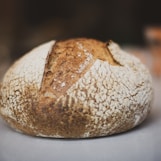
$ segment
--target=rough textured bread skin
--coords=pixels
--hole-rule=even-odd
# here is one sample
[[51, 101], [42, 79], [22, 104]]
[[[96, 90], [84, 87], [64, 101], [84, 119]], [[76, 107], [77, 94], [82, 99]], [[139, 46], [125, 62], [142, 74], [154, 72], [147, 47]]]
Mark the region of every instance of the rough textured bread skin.
[[152, 94], [152, 86], [151, 77], [145, 66], [136, 58], [120, 49], [118, 45], [111, 41], [107, 44], [96, 40], [83, 38], [85, 39], [73, 39], [57, 42], [51, 41], [36, 48], [17, 61], [8, 71], [5, 76], [1, 85], [0, 96], [0, 112], [3, 118], [16, 130], [32, 135], [37, 136], [63, 138], [79, 138], [94, 137], [110, 135], [126, 131], [138, 125], [145, 120], [151, 108]]

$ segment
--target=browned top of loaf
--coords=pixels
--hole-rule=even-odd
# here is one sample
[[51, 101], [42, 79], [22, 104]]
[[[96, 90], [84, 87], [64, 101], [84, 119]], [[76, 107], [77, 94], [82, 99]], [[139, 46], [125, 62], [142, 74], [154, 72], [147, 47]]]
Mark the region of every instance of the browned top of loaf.
[[[82, 76], [92, 65], [95, 61], [97, 59], [104, 60], [102, 61], [107, 61], [112, 65], [119, 65], [115, 61], [110, 53], [106, 44], [106, 43], [92, 39], [86, 39], [80, 38], [82, 39], [71, 39], [64, 41], [60, 41], [55, 43], [50, 54], [49, 54], [47, 62], [45, 67], [44, 78], [43, 77], [41, 92], [43, 97], [48, 98], [52, 98], [52, 102], [59, 97], [64, 94], [66, 90]], [[43, 98], [39, 99], [43, 102]]]

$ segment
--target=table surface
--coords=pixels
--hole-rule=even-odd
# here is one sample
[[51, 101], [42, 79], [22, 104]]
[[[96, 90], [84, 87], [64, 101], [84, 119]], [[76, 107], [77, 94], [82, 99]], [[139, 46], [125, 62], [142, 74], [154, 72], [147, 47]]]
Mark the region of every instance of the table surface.
[[0, 161], [69, 161], [119, 161], [161, 161], [161, 98], [161, 79], [157, 78], [153, 78], [154, 93], [155, 95], [151, 112], [148, 118], [139, 126], [125, 133], [120, 134], [111, 136], [98, 138], [88, 139], [79, 139], [75, 140], [65, 139], [54, 139], [35, 137], [29, 136], [22, 134], [16, 132], [9, 127], [7, 125], [1, 118], [0, 121]]

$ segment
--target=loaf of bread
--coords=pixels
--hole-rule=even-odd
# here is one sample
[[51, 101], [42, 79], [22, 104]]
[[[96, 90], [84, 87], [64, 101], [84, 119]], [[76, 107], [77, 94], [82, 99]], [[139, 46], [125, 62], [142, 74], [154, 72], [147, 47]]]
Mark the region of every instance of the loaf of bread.
[[151, 77], [146, 67], [135, 57], [125, 52], [115, 43], [111, 41], [107, 43], [92, 39], [82, 38], [55, 42], [56, 41], [52, 41], [45, 43], [26, 54], [12, 65], [5, 75], [1, 84], [0, 95], [0, 114], [8, 123], [12, 127], [18, 131], [35, 136], [62, 138], [80, 138], [104, 136], [124, 132], [138, 125], [144, 121], [148, 114], [151, 108], [152, 94], [152, 86]]

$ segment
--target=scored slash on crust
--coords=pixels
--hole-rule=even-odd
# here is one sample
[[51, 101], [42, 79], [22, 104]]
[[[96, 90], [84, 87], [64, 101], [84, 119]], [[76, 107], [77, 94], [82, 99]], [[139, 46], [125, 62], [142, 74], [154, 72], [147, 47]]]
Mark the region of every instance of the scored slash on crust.
[[51, 42], [41, 46], [27, 54], [13, 65], [6, 74], [2, 82], [1, 95], [1, 103], [0, 112], [5, 120], [13, 127], [21, 131], [31, 135], [51, 137], [76, 138], [91, 137], [109, 135], [121, 132], [126, 131], [141, 123], [145, 119], [149, 112], [151, 107], [152, 91], [151, 78], [149, 72], [138, 59], [121, 50], [118, 45], [113, 42], [106, 44], [96, 40], [90, 39], [72, 39], [70, 40], [55, 42]]

